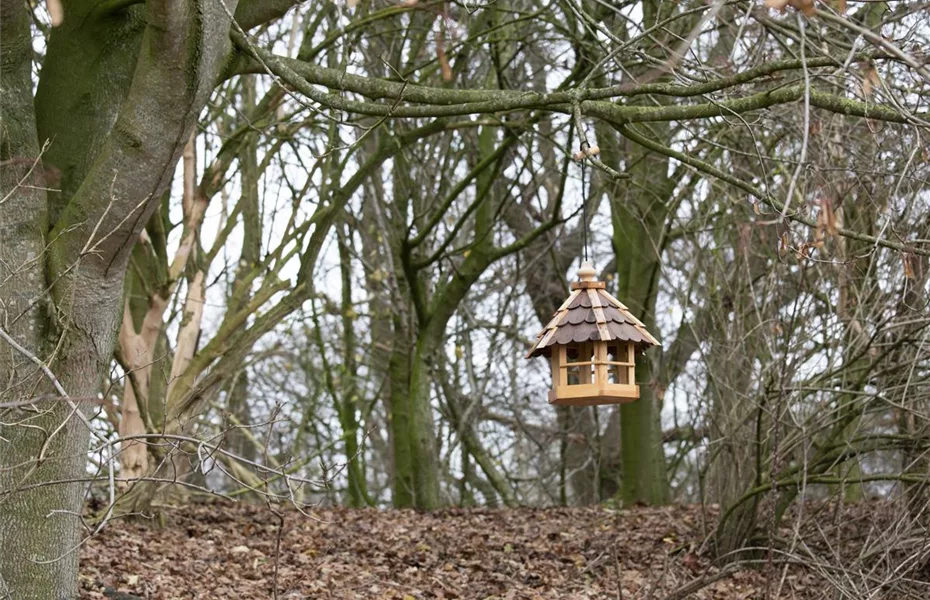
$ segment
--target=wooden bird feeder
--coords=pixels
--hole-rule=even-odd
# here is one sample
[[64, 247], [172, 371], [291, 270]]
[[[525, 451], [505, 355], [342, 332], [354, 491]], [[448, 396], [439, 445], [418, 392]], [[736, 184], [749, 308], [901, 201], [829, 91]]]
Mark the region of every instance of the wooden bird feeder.
[[606, 292], [606, 283], [596, 280], [596, 272], [591, 264], [585, 261], [578, 272], [579, 281], [571, 283], [572, 292], [537, 338], [527, 357], [546, 356], [550, 359], [553, 381], [549, 396], [549, 404], [582, 406], [626, 403], [639, 399], [639, 387], [635, 382], [635, 355], [659, 343], [621, 302]]

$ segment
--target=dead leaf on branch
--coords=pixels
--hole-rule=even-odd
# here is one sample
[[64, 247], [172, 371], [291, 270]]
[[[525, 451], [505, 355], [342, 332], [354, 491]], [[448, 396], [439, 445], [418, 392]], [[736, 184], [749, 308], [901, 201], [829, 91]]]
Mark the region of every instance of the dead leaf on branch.
[[815, 246], [807, 242], [802, 242], [796, 250], [795, 253], [796, 258], [799, 262], [803, 262], [805, 259], [809, 259], [812, 255], [815, 248]]
[[814, 0], [764, 0], [764, 6], [778, 10], [781, 12], [785, 12], [789, 6], [801, 11], [805, 16], [810, 17], [814, 15], [816, 10]]
[[437, 59], [441, 69], [443, 80], [450, 83], [453, 79], [453, 73], [445, 51], [445, 46], [443, 28], [440, 26], [436, 33], [436, 43]]
[[787, 231], [783, 231], [779, 239], [779, 243], [778, 252], [780, 257], [784, 257], [787, 253], [789, 249], [789, 234]]
[[822, 132], [823, 128], [823, 124], [821, 120], [815, 117], [810, 121], [809, 131], [812, 136], [818, 135]]
[[872, 61], [862, 61], [858, 64], [862, 72], [863, 81], [862, 82], [862, 93], [865, 98], [871, 98], [872, 95], [875, 88], [880, 85], [880, 77]]
[[913, 263], [915, 259], [915, 254], [908, 252], [902, 253], [902, 259], [904, 272], [906, 279], [912, 280], [916, 279], [916, 275], [914, 270]]
[[820, 209], [817, 215], [816, 226], [814, 232], [814, 241], [812, 245], [815, 248], [820, 248], [824, 246], [825, 236], [835, 237], [838, 233], [837, 218], [833, 206], [832, 200], [828, 196], [824, 195], [820, 197]]

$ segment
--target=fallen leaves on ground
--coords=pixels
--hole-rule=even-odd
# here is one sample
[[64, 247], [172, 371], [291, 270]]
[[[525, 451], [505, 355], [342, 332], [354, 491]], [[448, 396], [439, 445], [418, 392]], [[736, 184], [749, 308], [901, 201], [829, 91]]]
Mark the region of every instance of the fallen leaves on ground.
[[[284, 524], [269, 509], [253, 505], [210, 504], [189, 506], [167, 512], [165, 527], [114, 521], [82, 549], [82, 598], [213, 599], [273, 598], [273, 587], [281, 599], [323, 598], [397, 600], [450, 599], [515, 600], [661, 597], [701, 577], [713, 577], [718, 570], [696, 552], [703, 529], [713, 527], [699, 507], [634, 508], [625, 511], [600, 508], [494, 509], [450, 509], [427, 514], [403, 510], [319, 509], [306, 516], [292, 509], [282, 513]], [[760, 597], [766, 581], [760, 572], [742, 569], [719, 579], [687, 598], [728, 600]]]

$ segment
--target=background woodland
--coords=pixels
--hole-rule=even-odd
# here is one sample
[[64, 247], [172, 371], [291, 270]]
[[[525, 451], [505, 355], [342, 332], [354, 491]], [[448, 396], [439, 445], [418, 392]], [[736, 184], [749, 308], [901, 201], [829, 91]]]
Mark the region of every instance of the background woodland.
[[[822, 563], [872, 574], [836, 585], [858, 599], [893, 582], [927, 580], [930, 437], [928, 270], [930, 251], [930, 84], [928, 6], [922, 2], [500, 0], [495, 2], [222, 0], [3, 2], [0, 236], [0, 583], [22, 598], [76, 597], [77, 546], [111, 520], [157, 512], [159, 507], [211, 494], [271, 505], [406, 508], [701, 504], [718, 511], [704, 548], [722, 562], [755, 556], [761, 546], [803, 556], [805, 538], [777, 533], [809, 523], [804, 504], [882, 499], [893, 517], [855, 559], [820, 555]], [[591, 257], [611, 291], [663, 342], [636, 365], [642, 399], [619, 407], [555, 408], [548, 405], [549, 363], [523, 359], [527, 346], [564, 299], [582, 254], [586, 217]], [[582, 165], [571, 158], [581, 146], [597, 144], [601, 153]]]

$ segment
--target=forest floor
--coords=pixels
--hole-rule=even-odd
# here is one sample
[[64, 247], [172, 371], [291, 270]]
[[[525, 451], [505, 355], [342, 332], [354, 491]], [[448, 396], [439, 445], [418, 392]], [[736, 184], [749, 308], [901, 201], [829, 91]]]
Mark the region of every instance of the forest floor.
[[817, 577], [801, 570], [784, 571], [778, 566], [721, 571], [700, 553], [701, 543], [717, 515], [697, 507], [634, 508], [618, 511], [604, 508], [490, 509], [451, 509], [427, 514], [395, 510], [314, 509], [309, 517], [291, 509], [277, 514], [258, 505], [206, 504], [168, 510], [163, 527], [116, 521], [82, 547], [81, 598], [213, 599], [308, 598], [409, 600], [454, 598], [488, 600], [523, 599], [752, 599], [765, 597], [804, 598], [821, 597]]

